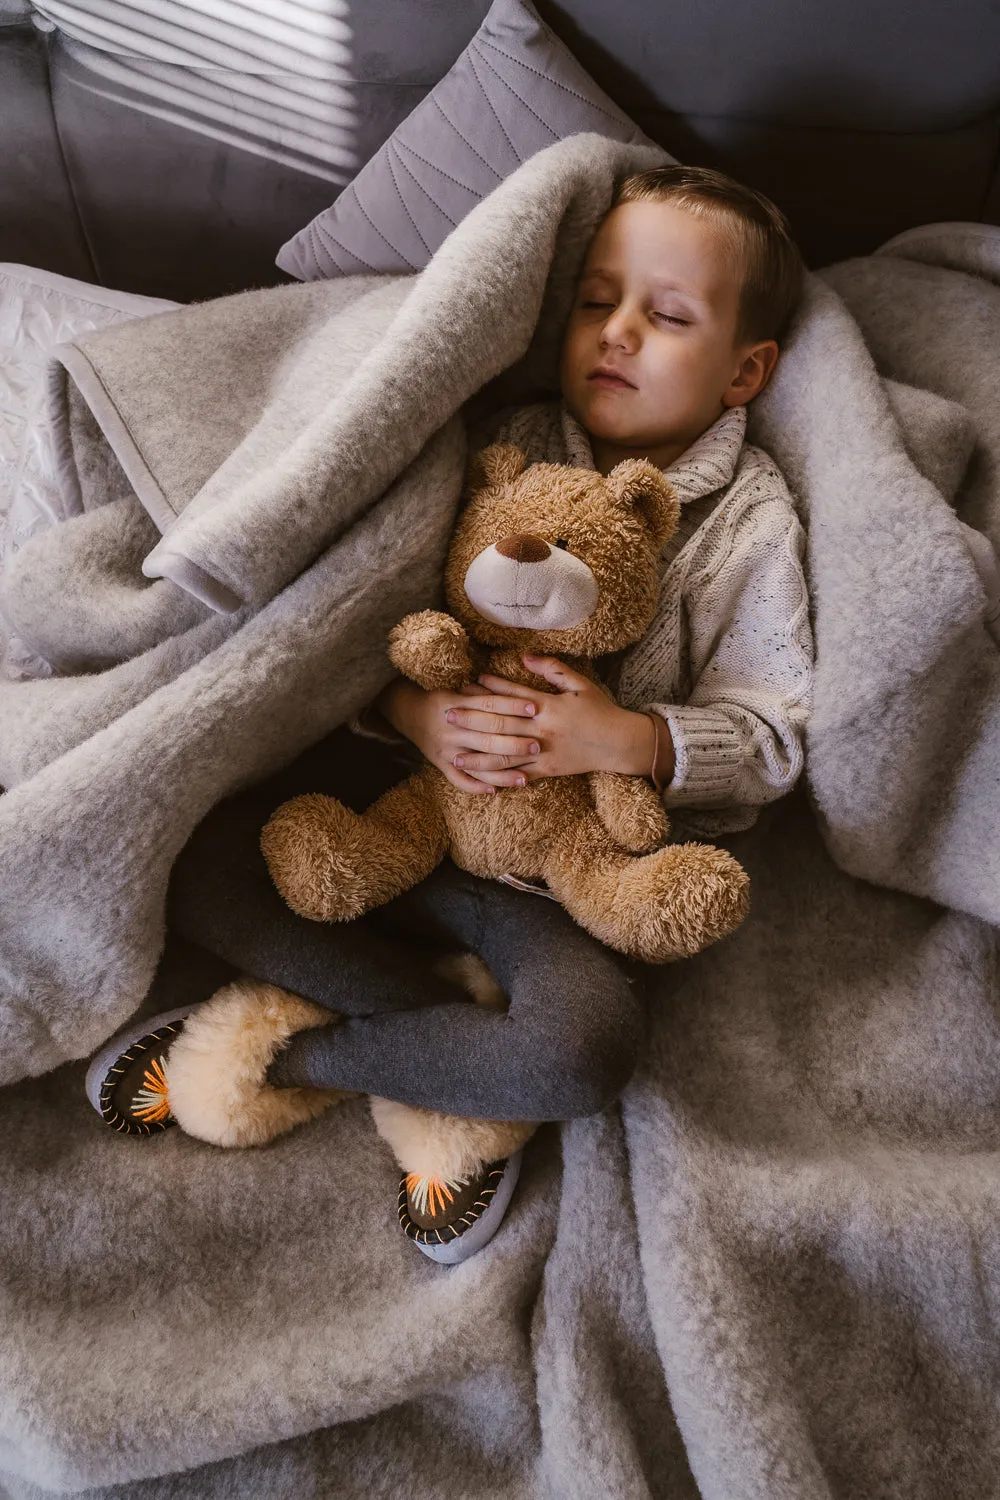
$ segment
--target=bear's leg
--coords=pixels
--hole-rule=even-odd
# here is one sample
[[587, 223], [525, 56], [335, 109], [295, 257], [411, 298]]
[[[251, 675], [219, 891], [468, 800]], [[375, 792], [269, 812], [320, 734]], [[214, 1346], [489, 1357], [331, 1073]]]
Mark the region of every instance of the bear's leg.
[[276, 1088], [266, 1082], [266, 1070], [276, 1052], [294, 1032], [337, 1022], [335, 1014], [270, 984], [245, 977], [220, 989], [185, 1020], [184, 1026], [163, 1060], [168, 1108], [183, 1131], [209, 1143], [222, 1146], [260, 1145], [316, 1116], [341, 1099], [353, 1096], [344, 1091], [318, 1088]]
[[649, 963], [660, 963], [691, 956], [734, 930], [747, 914], [749, 879], [737, 861], [724, 850], [695, 843], [670, 845], [643, 856], [631, 856], [616, 848], [595, 816], [579, 825], [561, 846], [554, 847], [544, 874], [551, 889], [572, 916], [595, 937], [619, 951]]
[[665, 842], [669, 832], [669, 821], [659, 796], [644, 778], [609, 772], [592, 772], [588, 777], [598, 819], [614, 842], [624, 850], [634, 854], [652, 852]]
[[449, 849], [449, 834], [434, 782], [439, 773], [427, 765], [405, 781], [393, 786], [363, 813], [356, 813], [334, 798], [314, 792], [279, 805], [261, 833], [261, 848], [273, 881], [288, 905], [299, 915], [317, 921], [350, 921], [418, 884], [435, 869]]

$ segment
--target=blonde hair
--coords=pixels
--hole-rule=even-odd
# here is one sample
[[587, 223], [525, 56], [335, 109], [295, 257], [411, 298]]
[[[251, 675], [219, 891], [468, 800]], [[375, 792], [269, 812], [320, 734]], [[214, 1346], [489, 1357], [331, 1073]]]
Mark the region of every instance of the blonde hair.
[[801, 296], [805, 266], [784, 214], [762, 194], [711, 168], [670, 165], [631, 175], [617, 183], [611, 206], [638, 201], [669, 202], [694, 215], [703, 217], [725, 229], [742, 275], [736, 343], [740, 344], [783, 338]]

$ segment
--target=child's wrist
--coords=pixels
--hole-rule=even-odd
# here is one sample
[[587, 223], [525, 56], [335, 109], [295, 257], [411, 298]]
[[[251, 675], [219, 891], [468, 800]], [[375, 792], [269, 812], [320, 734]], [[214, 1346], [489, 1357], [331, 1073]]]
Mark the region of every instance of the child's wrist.
[[612, 769], [624, 774], [644, 776], [652, 780], [657, 790], [661, 791], [673, 778], [675, 767], [675, 753], [668, 724], [652, 711], [637, 712], [622, 710], [623, 717], [621, 724], [622, 732], [615, 764]]
[[408, 723], [409, 716], [407, 712], [410, 698], [409, 690], [416, 686], [403, 677], [398, 677], [386, 686], [371, 705], [372, 709], [385, 720], [388, 725], [398, 733], [411, 739]]
[[651, 770], [649, 774], [657, 791], [661, 792], [673, 780], [676, 768], [676, 755], [672, 735], [668, 724], [662, 716], [648, 709], [645, 714], [653, 726], [655, 735], [654, 755]]
[[623, 774], [649, 776], [652, 768], [656, 746], [656, 729], [649, 715], [622, 709], [621, 734], [616, 747], [615, 763], [611, 769]]

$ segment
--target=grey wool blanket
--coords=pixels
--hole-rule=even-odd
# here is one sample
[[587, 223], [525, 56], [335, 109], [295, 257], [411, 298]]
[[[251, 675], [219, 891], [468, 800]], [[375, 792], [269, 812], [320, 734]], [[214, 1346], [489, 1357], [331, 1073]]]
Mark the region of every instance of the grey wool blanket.
[[136, 1008], [183, 1002], [184, 962], [163, 943], [162, 903], [170, 862], [209, 805], [288, 760], [352, 712], [385, 681], [384, 634], [402, 612], [434, 601], [462, 472], [469, 401], [524, 399], [549, 389], [575, 269], [619, 172], [661, 160], [657, 153], [576, 136], [533, 157], [462, 222], [423, 274], [245, 293], [78, 340], [52, 375], [53, 416], [75, 515], [17, 553], [0, 594], [13, 628], [57, 669], [50, 680], [0, 685], [0, 1116], [0, 1489], [12, 1500], [62, 1493], [107, 1500], [344, 1500], [421, 1495], [484, 1499], [983, 1500], [996, 1494], [1000, 1278], [1000, 1024], [996, 991], [1000, 880], [1000, 654], [987, 626], [982, 538], [1000, 542], [1000, 417], [994, 395], [1000, 314], [1000, 231], [937, 225], [813, 276], [774, 381], [751, 411], [751, 436], [782, 464], [806, 522], [818, 663], [806, 783], [727, 843], [752, 876], [751, 916], [732, 938], [658, 975], [647, 1056], [617, 1108], [536, 1136], [505, 1228], [483, 1253], [457, 1269], [426, 1262], [396, 1232], [394, 1167], [357, 1100], [262, 1150], [219, 1152], [172, 1131], [146, 1143], [115, 1138], [88, 1107], [79, 1060]]

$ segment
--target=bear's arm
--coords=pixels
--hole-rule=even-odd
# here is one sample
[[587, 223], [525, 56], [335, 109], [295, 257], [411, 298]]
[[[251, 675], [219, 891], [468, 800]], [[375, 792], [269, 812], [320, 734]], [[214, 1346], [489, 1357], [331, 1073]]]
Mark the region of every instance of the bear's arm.
[[457, 692], [463, 683], [475, 680], [479, 670], [474, 647], [462, 625], [444, 612], [427, 610], [406, 616], [390, 633], [388, 654], [391, 661], [398, 671], [426, 690], [448, 690]]

